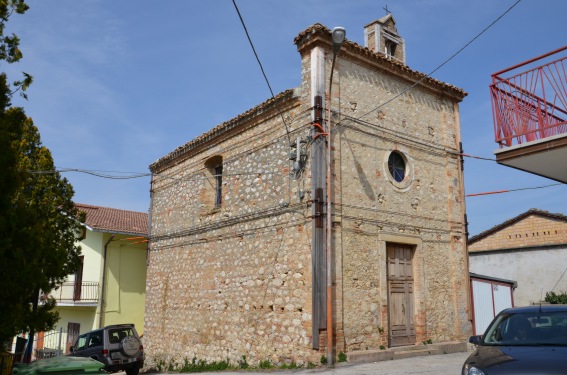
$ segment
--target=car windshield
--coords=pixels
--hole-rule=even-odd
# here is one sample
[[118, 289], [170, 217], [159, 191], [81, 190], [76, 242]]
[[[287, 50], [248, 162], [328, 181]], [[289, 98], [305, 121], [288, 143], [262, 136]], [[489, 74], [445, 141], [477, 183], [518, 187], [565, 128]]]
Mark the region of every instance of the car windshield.
[[483, 344], [494, 345], [519, 346], [532, 345], [567, 345], [567, 311], [563, 312], [541, 312], [537, 311], [532, 313], [524, 313], [502, 314], [497, 317], [488, 328], [483, 339]]

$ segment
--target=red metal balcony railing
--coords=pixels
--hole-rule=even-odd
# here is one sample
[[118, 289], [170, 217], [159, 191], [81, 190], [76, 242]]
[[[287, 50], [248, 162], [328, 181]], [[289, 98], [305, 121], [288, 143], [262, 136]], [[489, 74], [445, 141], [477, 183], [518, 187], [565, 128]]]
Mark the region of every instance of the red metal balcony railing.
[[507, 78], [502, 77], [503, 74], [567, 50], [567, 46], [556, 50], [493, 74], [490, 89], [495, 130], [495, 140], [501, 148], [541, 139], [560, 134], [567, 133], [567, 74], [566, 67], [567, 55], [548, 63]]
[[[66, 282], [61, 284], [58, 288], [52, 291], [47, 296], [52, 297], [59, 303], [97, 303], [99, 299], [99, 282]], [[46, 298], [46, 295], [42, 295], [39, 299]]]

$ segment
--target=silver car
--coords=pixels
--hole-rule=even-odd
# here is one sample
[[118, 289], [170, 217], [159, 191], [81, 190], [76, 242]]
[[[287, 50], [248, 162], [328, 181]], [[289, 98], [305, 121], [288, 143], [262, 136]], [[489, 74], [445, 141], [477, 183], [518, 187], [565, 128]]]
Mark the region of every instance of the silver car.
[[139, 336], [133, 324], [121, 324], [119, 325], [110, 325], [100, 329], [81, 334], [70, 349], [71, 351], [71, 356], [86, 357], [92, 358], [104, 364], [104, 370], [110, 372], [125, 371], [127, 375], [138, 375], [139, 371], [143, 366], [144, 360], [143, 346]]

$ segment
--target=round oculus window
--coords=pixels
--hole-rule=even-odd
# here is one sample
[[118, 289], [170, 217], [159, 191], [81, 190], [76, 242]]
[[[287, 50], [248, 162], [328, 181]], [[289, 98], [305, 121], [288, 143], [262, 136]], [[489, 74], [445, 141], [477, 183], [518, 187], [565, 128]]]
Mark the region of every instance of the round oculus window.
[[405, 179], [406, 175], [406, 163], [405, 159], [401, 153], [394, 151], [389, 155], [388, 162], [388, 168], [389, 172], [392, 177], [396, 182], [401, 183]]

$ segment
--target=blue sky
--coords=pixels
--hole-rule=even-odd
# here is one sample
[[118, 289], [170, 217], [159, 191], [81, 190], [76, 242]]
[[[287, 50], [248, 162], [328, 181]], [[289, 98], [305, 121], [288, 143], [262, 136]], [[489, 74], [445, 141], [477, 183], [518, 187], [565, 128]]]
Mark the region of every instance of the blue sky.
[[[14, 99], [13, 104], [23, 106], [40, 131], [43, 143], [52, 151], [57, 168], [105, 171], [120, 176], [149, 172], [148, 165], [197, 136], [268, 99], [270, 94], [231, 0], [164, 0], [159, 2], [144, 0], [101, 1], [97, 0], [28, 0], [31, 9], [23, 16], [13, 15], [6, 30], [20, 35], [24, 59], [19, 63], [3, 67], [14, 80], [20, 70], [32, 74], [35, 82], [28, 91], [29, 101]], [[300, 82], [300, 57], [293, 42], [295, 36], [314, 23], [346, 27], [348, 39], [363, 45], [363, 26], [385, 15], [384, 5], [393, 13], [401, 36], [405, 39], [408, 67], [429, 74], [512, 6], [518, 0], [397, 0], [389, 1], [361, 0], [236, 0], [274, 92], [298, 86]], [[567, 40], [564, 26], [567, 2], [562, 0], [523, 0], [462, 52], [433, 74], [434, 78], [462, 88], [469, 94], [461, 104], [461, 127], [465, 153], [492, 158], [495, 148], [491, 107], [488, 90], [492, 73], [563, 46]], [[466, 198], [471, 236], [533, 208], [567, 214], [566, 185], [548, 188]], [[148, 211], [150, 177], [120, 180], [103, 178], [76, 172], [63, 173], [74, 185], [76, 202], [137, 211]], [[491, 161], [465, 159], [466, 194], [547, 185], [553, 181], [501, 166]]]

